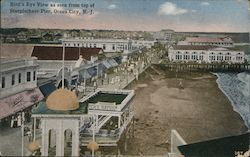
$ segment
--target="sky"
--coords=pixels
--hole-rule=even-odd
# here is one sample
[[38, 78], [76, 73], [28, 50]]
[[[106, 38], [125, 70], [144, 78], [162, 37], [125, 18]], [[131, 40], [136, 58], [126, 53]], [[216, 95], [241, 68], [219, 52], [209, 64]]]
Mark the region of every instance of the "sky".
[[[250, 12], [248, 9], [248, 0], [39, 0], [1, 0], [1, 19], [2, 27], [7, 28], [19, 27], [32, 28], [49, 28], [72, 29], [97, 29], [120, 30], [143, 31], [158, 31], [162, 29], [172, 29], [176, 31], [187, 32], [250, 32]], [[56, 10], [64, 11], [69, 9], [82, 12], [82, 8], [54, 7], [49, 6], [45, 7], [10, 6], [10, 2], [20, 2], [26, 5], [26, 2], [34, 3], [41, 2], [52, 4], [52, 3], [56, 4], [83, 3], [94, 4], [93, 15], [57, 14], [52, 11]], [[36, 9], [40, 11], [40, 9], [51, 10], [53, 14], [32, 13], [10, 13], [10, 8], [19, 9]]]

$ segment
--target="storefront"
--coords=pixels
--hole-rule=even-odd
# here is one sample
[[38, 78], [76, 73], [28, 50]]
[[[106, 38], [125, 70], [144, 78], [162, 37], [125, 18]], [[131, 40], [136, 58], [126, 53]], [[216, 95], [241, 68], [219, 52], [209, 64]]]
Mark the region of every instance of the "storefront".
[[25, 117], [29, 118], [29, 114], [32, 107], [34, 105], [38, 102], [42, 100], [44, 97], [39, 88], [35, 88], [31, 90], [27, 90], [23, 92], [4, 98], [0, 100], [0, 121], [1, 125], [7, 125], [12, 126], [11, 121], [16, 120], [18, 121], [18, 117], [20, 116], [20, 112], [24, 112], [27, 113], [27, 117], [26, 115]]

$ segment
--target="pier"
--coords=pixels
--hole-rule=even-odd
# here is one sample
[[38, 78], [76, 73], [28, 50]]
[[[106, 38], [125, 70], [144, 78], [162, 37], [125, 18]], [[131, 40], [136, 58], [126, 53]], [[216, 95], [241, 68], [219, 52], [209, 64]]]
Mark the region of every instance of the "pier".
[[250, 71], [250, 64], [248, 63], [238, 64], [220, 63], [184, 63], [170, 62], [168, 63], [162, 63], [161, 66], [164, 66], [165, 69], [172, 71], [190, 71], [207, 72], [237, 72]]

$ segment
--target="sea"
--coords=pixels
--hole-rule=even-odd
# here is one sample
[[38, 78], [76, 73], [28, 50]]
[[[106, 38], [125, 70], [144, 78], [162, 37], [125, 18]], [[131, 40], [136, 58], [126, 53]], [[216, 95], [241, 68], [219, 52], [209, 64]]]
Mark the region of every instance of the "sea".
[[250, 72], [234, 73], [229, 72], [231, 73], [214, 73], [217, 77], [216, 81], [219, 87], [223, 93], [227, 96], [230, 101], [232, 106], [233, 106], [234, 111], [238, 112], [244, 121], [246, 126], [248, 127], [248, 130], [250, 130]]

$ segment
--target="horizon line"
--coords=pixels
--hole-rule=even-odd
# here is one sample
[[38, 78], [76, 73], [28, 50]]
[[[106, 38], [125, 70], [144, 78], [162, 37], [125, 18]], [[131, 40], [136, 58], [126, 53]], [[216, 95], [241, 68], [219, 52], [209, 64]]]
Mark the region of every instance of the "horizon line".
[[173, 30], [174, 32], [181, 33], [250, 33], [250, 31], [227, 31], [223, 32], [215, 31], [203, 31], [205, 32], [201, 31], [176, 31], [173, 29], [168, 28], [164, 28], [160, 30], [154, 30], [150, 31], [144, 30], [130, 30], [114, 29], [107, 29], [103, 28], [95, 29], [77, 28], [35, 28], [31, 27], [33, 28], [23, 27], [1, 27], [1, 29], [32, 29], [49, 30], [91, 30], [89, 31], [96, 30], [113, 31], [120, 31], [137, 32], [159, 32], [165, 30]]

